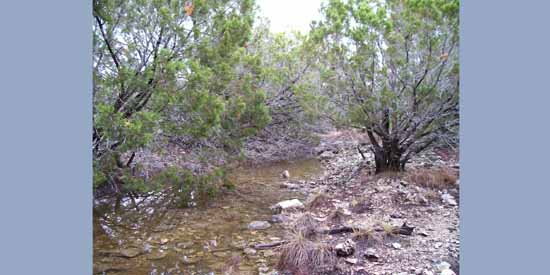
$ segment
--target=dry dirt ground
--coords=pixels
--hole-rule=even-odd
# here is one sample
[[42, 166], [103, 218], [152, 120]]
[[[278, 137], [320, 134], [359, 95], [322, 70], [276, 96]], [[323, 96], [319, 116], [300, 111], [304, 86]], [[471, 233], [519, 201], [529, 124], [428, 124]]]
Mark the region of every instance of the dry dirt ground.
[[[313, 242], [325, 244], [334, 254], [339, 253], [333, 269], [329, 268], [329, 272], [314, 271], [310, 268], [306, 274], [442, 274], [459, 274], [458, 260], [459, 256], [459, 165], [456, 151], [448, 149], [434, 149], [415, 158], [407, 166], [407, 172], [390, 174], [376, 175], [372, 171], [373, 155], [368, 152], [368, 145], [363, 145], [362, 150], [367, 159], [363, 160], [357, 149], [360, 140], [366, 140], [355, 132], [333, 132], [322, 137], [322, 142], [317, 148], [318, 155], [326, 169], [325, 174], [316, 182], [301, 182], [288, 184], [308, 194], [305, 210], [283, 212], [287, 217], [285, 225], [288, 230], [288, 239], [292, 240], [300, 224], [309, 223], [317, 233], [310, 238]], [[347, 232], [331, 234], [325, 234], [328, 229], [348, 228]], [[365, 163], [366, 167], [359, 172], [360, 163]], [[347, 251], [338, 251], [337, 247], [341, 250], [343, 246]], [[284, 247], [276, 249], [280, 252]]]

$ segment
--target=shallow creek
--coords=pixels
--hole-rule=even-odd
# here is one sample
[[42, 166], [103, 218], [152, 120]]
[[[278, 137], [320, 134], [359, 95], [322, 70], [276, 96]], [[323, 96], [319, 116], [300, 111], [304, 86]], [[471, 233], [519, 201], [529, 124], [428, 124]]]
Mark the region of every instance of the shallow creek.
[[[303, 199], [303, 194], [279, 187], [281, 183], [288, 181], [313, 180], [322, 174], [321, 164], [315, 159], [290, 162], [282, 162], [262, 167], [248, 167], [236, 169], [230, 176], [236, 186], [236, 190], [212, 200], [206, 205], [183, 209], [172, 208], [163, 203], [166, 199], [161, 196], [135, 199], [135, 203], [130, 199], [123, 199], [116, 207], [114, 202], [94, 209], [94, 274], [213, 274], [219, 274], [227, 261], [239, 256], [238, 274], [258, 274], [258, 267], [273, 267], [277, 259], [274, 250], [260, 250], [254, 255], [246, 255], [242, 250], [250, 244], [265, 243], [276, 241], [284, 238], [284, 231], [280, 224], [272, 224], [269, 229], [253, 231], [246, 228], [251, 221], [269, 221], [272, 214], [268, 207], [280, 201], [294, 198]], [[290, 179], [282, 179], [280, 175], [283, 170], [290, 171]]]

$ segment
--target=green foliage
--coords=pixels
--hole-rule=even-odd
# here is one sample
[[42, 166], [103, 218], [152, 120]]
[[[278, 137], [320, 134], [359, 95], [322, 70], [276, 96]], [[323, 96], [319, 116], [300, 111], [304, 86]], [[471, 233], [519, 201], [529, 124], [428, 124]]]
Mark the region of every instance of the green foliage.
[[243, 138], [254, 134], [270, 121], [269, 111], [265, 104], [265, 94], [258, 87], [260, 74], [242, 75], [242, 67], [257, 71], [261, 70], [260, 60], [244, 50], [252, 32], [254, 0], [208, 0], [192, 1], [193, 9], [188, 11], [189, 1], [131, 0], [94, 0], [94, 16], [95, 22], [93, 35], [94, 61], [94, 131], [93, 139], [95, 187], [108, 182], [122, 182], [125, 190], [147, 191], [147, 184], [132, 176], [121, 157], [146, 147], [153, 141], [168, 136], [187, 136], [195, 140], [204, 139], [218, 140], [224, 144], [232, 144], [232, 150], [238, 148]]
[[[268, 24], [260, 21], [253, 31], [253, 36], [248, 44], [247, 52], [251, 57], [248, 61], [248, 68], [251, 74], [256, 80], [252, 83], [258, 83], [265, 94], [265, 99], [270, 116], [268, 127], [282, 126], [289, 129], [295, 129], [294, 134], [305, 128], [310, 124], [317, 122], [326, 107], [326, 101], [324, 97], [320, 97], [317, 92], [319, 88], [318, 74], [315, 69], [319, 58], [319, 47], [311, 35], [305, 35], [297, 32], [289, 33], [270, 33]], [[257, 108], [258, 112], [265, 113], [264, 108]]]
[[[458, 56], [459, 26], [459, 0], [360, 0], [331, 0], [322, 8], [323, 20], [315, 24], [312, 34], [323, 47], [325, 68], [321, 70], [321, 77], [326, 86], [323, 91], [335, 111], [336, 121], [364, 129], [379, 139], [371, 138], [379, 163], [385, 162], [387, 157], [395, 158], [402, 166], [413, 155], [425, 149], [437, 140], [455, 140], [458, 123], [458, 90], [459, 68]], [[378, 144], [377, 140], [382, 140], [383, 144]]]
[[195, 205], [195, 204], [203, 202], [217, 195], [221, 187], [230, 187], [231, 185], [226, 178], [226, 173], [224, 169], [219, 168], [205, 175], [195, 175], [190, 171], [185, 169], [174, 167], [169, 167], [158, 174], [150, 181], [156, 184], [171, 187], [175, 196], [178, 200], [178, 205], [183, 208]]

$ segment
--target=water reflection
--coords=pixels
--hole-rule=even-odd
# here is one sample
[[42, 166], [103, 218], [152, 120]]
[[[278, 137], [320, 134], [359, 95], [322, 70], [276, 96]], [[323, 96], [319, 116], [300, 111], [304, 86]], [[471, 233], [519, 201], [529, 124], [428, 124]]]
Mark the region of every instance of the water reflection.
[[[314, 159], [291, 162], [283, 162], [263, 167], [254, 167], [240, 168], [230, 174], [231, 180], [236, 183], [236, 190], [211, 201], [207, 204], [185, 209], [177, 209], [172, 206], [171, 197], [165, 194], [149, 194], [143, 197], [121, 199], [117, 201], [97, 201], [94, 210], [94, 274], [220, 274], [225, 262], [236, 257], [240, 258], [238, 266], [239, 274], [257, 274], [258, 267], [274, 265], [276, 258], [272, 250], [259, 251], [254, 255], [245, 255], [242, 250], [250, 244], [270, 241], [283, 238], [284, 232], [280, 225], [274, 223], [269, 229], [258, 231], [247, 230], [247, 225], [254, 220], [270, 220], [271, 214], [268, 207], [279, 201], [292, 198], [302, 198], [303, 194], [280, 188], [280, 184], [285, 181], [309, 180], [319, 176], [322, 171], [320, 163]], [[283, 180], [280, 175], [283, 170], [290, 171], [290, 179]]]

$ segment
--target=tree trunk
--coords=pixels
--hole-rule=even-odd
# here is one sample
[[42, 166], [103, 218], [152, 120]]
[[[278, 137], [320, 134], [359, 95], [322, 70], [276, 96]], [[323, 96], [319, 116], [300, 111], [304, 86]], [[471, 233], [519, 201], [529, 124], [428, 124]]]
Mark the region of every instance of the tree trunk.
[[401, 159], [402, 155], [402, 151], [399, 147], [397, 141], [393, 141], [389, 142], [383, 142], [382, 147], [374, 152], [375, 157], [376, 173], [389, 172], [397, 172], [404, 171], [405, 166], [405, 162]]

